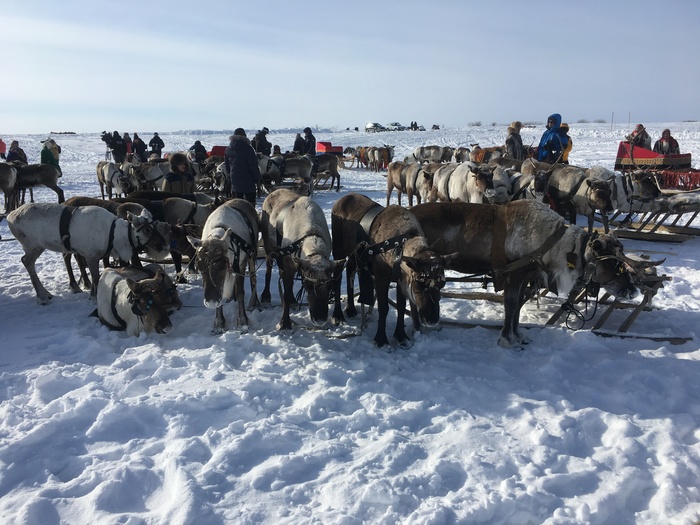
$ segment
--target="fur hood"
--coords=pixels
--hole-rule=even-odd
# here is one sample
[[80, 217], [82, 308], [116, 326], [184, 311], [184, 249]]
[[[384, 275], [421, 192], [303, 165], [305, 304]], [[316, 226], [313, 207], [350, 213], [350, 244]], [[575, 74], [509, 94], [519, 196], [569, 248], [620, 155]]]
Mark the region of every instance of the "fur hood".
[[170, 167], [174, 172], [175, 167], [181, 165], [189, 165], [186, 154], [180, 152], [176, 152], [169, 156], [169, 163]]

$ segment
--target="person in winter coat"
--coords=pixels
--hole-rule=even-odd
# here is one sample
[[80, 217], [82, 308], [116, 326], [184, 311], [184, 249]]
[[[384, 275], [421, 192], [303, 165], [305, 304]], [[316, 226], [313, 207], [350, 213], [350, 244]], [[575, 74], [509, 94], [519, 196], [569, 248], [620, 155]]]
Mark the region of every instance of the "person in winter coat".
[[139, 137], [137, 133], [134, 133], [134, 137], [132, 143], [132, 148], [134, 153], [139, 157], [138, 160], [142, 162], [146, 161], [148, 156], [147, 153], [147, 147], [144, 141]]
[[247, 137], [244, 128], [237, 128], [234, 132], [229, 145], [225, 151], [225, 166], [230, 176], [232, 192], [233, 198], [242, 198], [254, 205], [256, 204], [257, 189], [261, 179], [257, 156]]
[[161, 158], [161, 153], [164, 147], [164, 143], [156, 131], [151, 139], [148, 144], [151, 149], [151, 155], [155, 155], [157, 158]]
[[207, 158], [207, 152], [206, 147], [201, 144], [202, 141], [196, 140], [193, 146], [190, 147], [189, 150], [190, 153], [195, 162], [199, 163], [203, 163]]
[[307, 155], [316, 156], [316, 140], [310, 128], [307, 127], [303, 129], [304, 134], [304, 147], [302, 153], [303, 155]]
[[169, 158], [170, 172], [165, 176], [161, 191], [184, 194], [185, 193], [194, 193], [196, 188], [194, 175], [191, 171], [190, 166], [185, 153], [173, 153]]
[[653, 147], [653, 151], [658, 153], [665, 154], [680, 154], [679, 145], [675, 138], [672, 137], [669, 129], [664, 129], [662, 133], [661, 139], [657, 140]]
[[569, 130], [569, 127], [567, 123], [562, 123], [560, 127], [560, 135], [566, 138], [567, 143], [562, 152], [561, 162], [565, 164], [569, 164], [568, 158], [573, 146], [573, 142], [571, 138], [568, 134]]
[[59, 163], [59, 156], [61, 152], [61, 148], [56, 143], [53, 139], [49, 138], [42, 142], [44, 145], [41, 151], [40, 158], [40, 164], [47, 164], [55, 166], [59, 171], [59, 178], [63, 175]]
[[652, 149], [651, 137], [650, 136], [642, 124], [637, 124], [635, 128], [631, 134], [627, 135], [626, 139], [630, 144], [647, 149]]
[[125, 143], [126, 147], [126, 154], [128, 155], [132, 153], [133, 151], [133, 143], [131, 138], [127, 132], [123, 133], [123, 139]]
[[5, 142], [0, 138], [0, 158], [5, 159], [6, 159], [6, 153], [7, 147]]
[[525, 158], [524, 149], [520, 132], [522, 127], [522, 123], [518, 121], [514, 121], [507, 129], [508, 135], [505, 142], [506, 148], [506, 156], [513, 159], [522, 160]]
[[18, 140], [13, 140], [10, 145], [10, 149], [7, 155], [7, 162], [14, 162], [22, 164], [26, 164], [28, 163], [26, 155], [23, 149], [19, 147]]
[[270, 156], [272, 147], [271, 143], [267, 140], [266, 136], [269, 132], [269, 129], [267, 127], [263, 127], [260, 131], [258, 131], [251, 142], [252, 145], [255, 151], [261, 153], [266, 156]]
[[561, 161], [562, 152], [566, 148], [567, 142], [566, 135], [562, 136], [559, 132], [562, 120], [561, 114], [553, 114], [548, 117], [546, 129], [541, 138], [537, 151], [537, 161], [546, 162], [554, 164]]
[[293, 147], [293, 152], [298, 154], [301, 155], [303, 154], [304, 146], [304, 139], [299, 132], [298, 134], [297, 132], [295, 139]]
[[118, 131], [114, 131], [108, 145], [110, 147], [115, 164], [122, 164], [126, 160], [127, 148], [126, 142], [124, 140], [121, 136]]

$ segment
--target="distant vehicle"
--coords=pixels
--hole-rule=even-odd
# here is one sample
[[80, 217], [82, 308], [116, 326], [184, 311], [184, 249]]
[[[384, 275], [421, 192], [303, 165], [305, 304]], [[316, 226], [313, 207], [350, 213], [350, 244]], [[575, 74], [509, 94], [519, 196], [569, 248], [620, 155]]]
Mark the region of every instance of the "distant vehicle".
[[406, 129], [406, 127], [402, 125], [398, 122], [391, 122], [386, 126], [386, 130], [391, 131], [402, 131]]
[[386, 131], [386, 129], [382, 125], [378, 123], [374, 123], [370, 122], [365, 127], [365, 131], [368, 132], [377, 132]]

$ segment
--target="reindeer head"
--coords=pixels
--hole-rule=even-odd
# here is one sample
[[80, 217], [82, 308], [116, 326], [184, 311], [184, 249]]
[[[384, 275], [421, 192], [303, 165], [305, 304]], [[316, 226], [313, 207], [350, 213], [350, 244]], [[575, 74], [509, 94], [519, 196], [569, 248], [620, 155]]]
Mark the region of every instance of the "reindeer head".
[[139, 216], [127, 211], [127, 219], [131, 224], [133, 228], [135, 239], [135, 248], [138, 250], [144, 249], [148, 256], [156, 260], [163, 259], [169, 255], [172, 238], [171, 227], [168, 223], [152, 220], [150, 213], [144, 210]]
[[196, 248], [196, 266], [202, 277], [204, 301], [205, 306], [209, 308], [216, 308], [224, 304], [224, 298], [230, 298], [233, 292], [234, 280], [230, 278], [236, 273], [242, 273], [249, 257], [236, 246], [231, 245], [232, 230], [228, 229], [222, 238], [212, 238], [202, 241], [192, 236], [188, 236], [189, 243]]
[[495, 191], [493, 181], [493, 174], [496, 166], [483, 165], [475, 166], [470, 168], [471, 173], [477, 188], [488, 198], [493, 198], [495, 195]]
[[326, 324], [328, 316], [329, 293], [333, 288], [333, 279], [335, 275], [340, 275], [346, 260], [332, 261], [321, 255], [313, 255], [307, 258], [292, 257], [293, 262], [297, 269], [301, 273], [304, 289], [308, 296], [310, 320], [316, 326], [322, 326]]
[[136, 281], [129, 279], [125, 281], [130, 290], [129, 299], [132, 311], [146, 324], [152, 326], [155, 331], [160, 334], [168, 333], [172, 327], [168, 312], [173, 309], [179, 309], [182, 304], [174, 284], [160, 268], [153, 278]]
[[589, 203], [591, 207], [598, 210], [603, 214], [609, 214], [613, 212], [614, 208], [612, 202], [612, 184], [614, 184], [614, 179], [602, 180], [587, 178], [586, 183], [589, 188], [588, 197]]
[[632, 259], [624, 254], [622, 244], [613, 234], [594, 234], [588, 242], [585, 251], [585, 258], [588, 272], [591, 264], [595, 266], [590, 279], [602, 286], [610, 293], [622, 299], [632, 299], [639, 293], [636, 286], [648, 272], [664, 261], [648, 261]]
[[458, 253], [442, 256], [436, 254], [424, 246], [418, 245], [415, 249], [410, 240], [406, 243], [400, 262], [401, 274], [399, 284], [410, 303], [412, 309], [415, 309], [421, 324], [427, 327], [434, 327], [439, 323], [440, 315], [439, 303], [440, 299], [440, 290], [445, 286], [445, 269], [453, 259], [457, 257]]

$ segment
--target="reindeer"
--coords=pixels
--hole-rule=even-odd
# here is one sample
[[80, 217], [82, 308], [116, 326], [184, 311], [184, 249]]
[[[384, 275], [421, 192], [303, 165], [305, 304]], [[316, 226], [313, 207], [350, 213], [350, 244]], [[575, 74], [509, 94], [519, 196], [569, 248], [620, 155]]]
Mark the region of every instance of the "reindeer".
[[543, 281], [549, 289], [565, 295], [573, 288], [579, 278], [585, 277], [605, 287], [607, 291], [623, 299], [633, 298], [637, 293], [629, 269], [633, 267], [638, 275], [641, 263], [635, 263], [623, 255], [621, 243], [611, 235], [601, 236], [588, 234], [581, 228], [574, 226], [567, 227], [563, 218], [543, 204], [532, 200], [519, 200], [503, 205], [460, 203], [428, 203], [413, 207], [412, 211], [423, 229], [427, 241], [436, 252], [443, 254], [457, 252], [459, 256], [452, 260], [450, 269], [467, 274], [494, 274], [494, 288], [504, 291], [504, 324], [498, 344], [504, 347], [521, 346], [530, 341], [519, 331], [519, 313], [526, 299], [526, 291], [529, 283]]
[[174, 284], [159, 265], [152, 264], [144, 268], [125, 267], [121, 268], [108, 268], [102, 274], [99, 280], [96, 297], [97, 308], [95, 313], [103, 324], [114, 330], [125, 330], [128, 335], [137, 336], [142, 332], [164, 334], [172, 329], [169, 312], [175, 309], [179, 310], [182, 304]]
[[39, 304], [47, 304], [53, 297], [43, 286], [36, 273], [35, 263], [39, 256], [46, 250], [62, 253], [75, 253], [84, 256], [92, 277], [90, 297], [95, 299], [99, 272], [99, 261], [110, 255], [123, 261], [135, 260], [137, 252], [147, 246], [164, 257], [168, 252], [170, 239], [165, 239], [157, 233], [157, 227], [150, 218], [143, 215], [137, 216], [127, 213], [128, 220], [120, 219], [105, 209], [97, 206], [73, 207], [52, 203], [29, 203], [11, 212], [7, 218], [10, 230], [23, 247], [25, 254], [22, 259], [36, 293]]
[[44, 186], [52, 190], [57, 194], [59, 203], [63, 203], [65, 199], [63, 190], [58, 185], [58, 180], [62, 175], [58, 168], [52, 165], [46, 164], [29, 164], [11, 163], [17, 169], [17, 177], [15, 185], [15, 189], [14, 210], [20, 203], [20, 199], [19, 194], [22, 193], [21, 203], [24, 204], [24, 193], [28, 188], [30, 191], [30, 199], [33, 203], [33, 199], [32, 188], [39, 186]]
[[282, 305], [283, 309], [282, 317], [277, 326], [277, 330], [291, 330], [290, 307], [294, 300], [293, 284], [295, 275], [300, 271], [303, 288], [308, 296], [310, 320], [316, 326], [322, 326], [326, 324], [328, 316], [328, 301], [334, 275], [344, 265], [344, 261], [331, 261], [331, 238], [326, 219], [321, 207], [308, 197], [299, 195], [293, 191], [282, 188], [269, 194], [263, 203], [261, 226], [262, 238], [267, 258], [265, 286], [260, 299], [264, 305], [271, 302], [270, 284], [273, 261], [277, 262], [283, 287]]
[[15, 187], [17, 179], [17, 169], [12, 164], [4, 163], [0, 163], [0, 189], [4, 195], [4, 204], [6, 213], [16, 208], [16, 192]]
[[[386, 320], [389, 308], [388, 295], [391, 282], [397, 282], [397, 321], [394, 333], [395, 338], [403, 347], [409, 339], [405, 331], [404, 319], [407, 299], [410, 304], [411, 316], [415, 330], [437, 326], [439, 319], [440, 290], [445, 284], [444, 270], [456, 254], [442, 257], [429, 249], [420, 226], [409, 210], [395, 205], [383, 208], [366, 196], [355, 193], [351, 193], [335, 202], [332, 211], [333, 249], [334, 257], [349, 257], [347, 281], [348, 291], [348, 314], [355, 315], [352, 286], [353, 276], [359, 264], [360, 272], [360, 296], [362, 302], [373, 302], [372, 294], [365, 289], [373, 279], [379, 315], [378, 326], [374, 341], [380, 347], [389, 343], [386, 334]], [[339, 323], [344, 321], [340, 305], [340, 271], [339, 267], [335, 288], [334, 322]]]
[[223, 333], [226, 329], [226, 323], [223, 313], [223, 305], [233, 298], [238, 304], [236, 327], [243, 330], [247, 329], [249, 322], [245, 308], [244, 278], [249, 275], [251, 290], [249, 308], [259, 306], [255, 268], [255, 261], [258, 247], [259, 221], [257, 213], [253, 205], [243, 199], [231, 199], [211, 213], [205, 222], [201, 239], [192, 236], [188, 237], [190, 244], [196, 248], [196, 265], [202, 276], [204, 292], [204, 306], [215, 309], [215, 317], [212, 333]]

